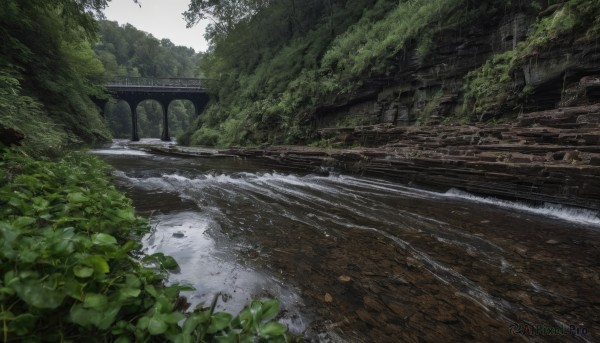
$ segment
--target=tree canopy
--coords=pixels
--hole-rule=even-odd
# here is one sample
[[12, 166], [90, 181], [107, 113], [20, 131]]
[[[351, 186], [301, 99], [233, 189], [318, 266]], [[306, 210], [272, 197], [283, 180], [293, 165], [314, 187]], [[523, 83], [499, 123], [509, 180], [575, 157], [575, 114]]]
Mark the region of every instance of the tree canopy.
[[190, 27], [198, 23], [200, 20], [207, 19], [211, 20], [205, 36], [207, 40], [212, 41], [225, 36], [235, 28], [238, 23], [250, 19], [269, 4], [272, 0], [191, 0], [189, 6], [188, 10], [184, 13], [184, 17]]

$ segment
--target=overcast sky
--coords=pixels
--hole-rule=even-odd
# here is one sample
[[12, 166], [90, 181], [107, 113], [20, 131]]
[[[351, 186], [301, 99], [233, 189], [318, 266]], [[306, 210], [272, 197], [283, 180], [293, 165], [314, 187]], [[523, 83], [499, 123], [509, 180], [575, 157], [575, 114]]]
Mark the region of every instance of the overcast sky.
[[152, 34], [155, 37], [159, 39], [166, 38], [170, 39], [175, 45], [181, 45], [191, 47], [197, 52], [207, 50], [207, 44], [203, 37], [205, 26], [201, 23], [190, 29], [186, 29], [186, 24], [183, 18], [182, 13], [188, 8], [189, 0], [139, 0], [141, 7], [133, 2], [133, 0], [112, 0], [104, 12], [107, 19], [112, 21], [116, 21], [121, 25], [129, 23], [138, 29]]

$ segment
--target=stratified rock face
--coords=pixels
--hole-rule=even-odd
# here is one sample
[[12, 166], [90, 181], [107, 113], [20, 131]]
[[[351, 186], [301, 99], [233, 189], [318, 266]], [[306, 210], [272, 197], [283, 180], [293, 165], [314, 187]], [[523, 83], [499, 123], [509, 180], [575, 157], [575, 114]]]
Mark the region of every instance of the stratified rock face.
[[[492, 55], [515, 49], [518, 42], [523, 41], [535, 18], [522, 13], [511, 13], [500, 17], [484, 18], [468, 27], [448, 30], [434, 37], [431, 52], [423, 57], [418, 54], [415, 43], [404, 50], [396, 57], [396, 62], [381, 77], [373, 77], [363, 80], [364, 86], [354, 94], [340, 95], [330, 103], [317, 109], [315, 115], [318, 128], [384, 124], [399, 126], [413, 125], [416, 121], [435, 123], [454, 113], [461, 112], [464, 81], [467, 74], [481, 67]], [[480, 113], [478, 119], [484, 121], [503, 115], [546, 110], [562, 107], [587, 105], [600, 102], [600, 45], [593, 41], [558, 40], [540, 51], [536, 51], [526, 58], [512, 73], [512, 87], [516, 90], [528, 90], [525, 94], [506, 97], [492, 113]]]
[[[468, 73], [477, 70], [495, 55], [516, 49], [518, 42], [525, 40], [535, 18], [523, 13], [509, 13], [491, 18], [483, 18], [459, 30], [449, 29], [434, 37], [430, 53], [423, 57], [417, 53], [416, 44], [409, 46], [397, 56], [395, 65], [381, 77], [364, 80], [364, 86], [354, 94], [341, 95], [315, 111], [317, 130], [323, 139], [340, 147], [358, 145], [368, 148], [330, 153], [326, 156], [294, 151], [279, 157], [284, 164], [311, 165], [334, 165], [344, 170], [395, 178], [421, 185], [444, 188], [457, 188], [481, 194], [561, 203], [600, 209], [600, 44], [585, 38], [568, 37], [551, 40], [541, 49], [519, 55], [518, 63], [511, 67], [510, 92], [496, 95], [491, 108], [477, 109], [485, 112], [477, 114], [477, 123], [468, 125], [442, 124], [464, 112], [463, 101], [465, 80]], [[512, 118], [510, 124], [497, 124], [488, 120], [501, 117]]]
[[321, 134], [325, 136], [343, 135], [348, 142], [368, 143], [379, 147], [352, 149], [329, 149], [290, 147], [262, 149], [229, 149], [227, 153], [242, 156], [269, 159], [284, 166], [312, 170], [320, 170], [333, 167], [345, 172], [379, 176], [397, 179], [416, 185], [432, 187], [442, 190], [457, 188], [475, 193], [500, 197], [544, 201], [600, 209], [600, 104], [536, 112], [523, 115], [513, 124], [504, 124], [491, 127], [483, 124], [465, 125], [441, 125], [422, 127], [387, 127], [382, 125], [356, 128], [352, 130], [322, 129]]

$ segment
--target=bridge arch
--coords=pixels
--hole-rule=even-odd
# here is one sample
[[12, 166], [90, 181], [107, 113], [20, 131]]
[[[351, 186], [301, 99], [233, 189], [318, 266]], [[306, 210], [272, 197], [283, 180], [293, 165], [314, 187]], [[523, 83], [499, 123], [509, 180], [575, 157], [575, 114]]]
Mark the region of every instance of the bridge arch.
[[[203, 86], [204, 80], [200, 79], [180, 78], [139, 78], [122, 77], [111, 80], [106, 86], [107, 90], [118, 100], [124, 100], [129, 105], [131, 112], [131, 141], [139, 141], [138, 120], [138, 114], [137, 110], [138, 106], [142, 101], [149, 100], [155, 100], [162, 106], [163, 129], [161, 133], [161, 140], [166, 141], [170, 141], [168, 110], [171, 103], [175, 100], [190, 100], [194, 106], [195, 116], [198, 116], [204, 109], [209, 100], [208, 94]], [[107, 100], [100, 100], [96, 103], [103, 109]]]

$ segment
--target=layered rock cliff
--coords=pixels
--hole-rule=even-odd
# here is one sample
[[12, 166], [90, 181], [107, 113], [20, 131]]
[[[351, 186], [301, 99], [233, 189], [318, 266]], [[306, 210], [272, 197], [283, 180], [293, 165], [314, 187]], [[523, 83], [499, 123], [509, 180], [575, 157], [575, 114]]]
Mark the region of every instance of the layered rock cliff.
[[[432, 123], [438, 123], [446, 118], [456, 121], [486, 121], [500, 118], [511, 119], [523, 113], [573, 106], [587, 105], [600, 102], [600, 46], [596, 40], [571, 35], [560, 37], [528, 55], [519, 56], [509, 72], [510, 80], [510, 90], [507, 95], [497, 94], [500, 98], [492, 100], [495, 106], [488, 110], [466, 113], [465, 92], [470, 73], [478, 72], [490, 59], [505, 52], [519, 52], [518, 44], [524, 44], [535, 20], [534, 16], [523, 13], [511, 13], [501, 17], [483, 18], [468, 27], [462, 27], [445, 31], [434, 38], [432, 51], [424, 58], [419, 55], [416, 41], [397, 56], [384, 75], [364, 80], [364, 84], [357, 92], [340, 95], [315, 110], [316, 125], [319, 129], [337, 127], [382, 124], [397, 126]], [[491, 80], [501, 84], [501, 80]]]
[[[230, 149], [222, 152], [239, 156], [265, 159], [280, 165], [313, 171], [328, 170], [339, 170], [343, 172], [397, 179], [409, 184], [444, 191], [455, 188], [478, 194], [511, 199], [524, 199], [529, 201], [559, 203], [588, 208], [600, 209], [600, 104], [529, 113], [513, 123], [490, 126], [482, 123], [469, 125], [433, 125], [425, 127], [389, 127], [377, 126], [358, 128], [341, 133], [347, 140], [386, 144], [376, 148], [333, 149], [288, 147], [278, 147], [262, 149]], [[340, 133], [338, 129], [323, 129], [322, 134]]]
[[[397, 55], [395, 62], [383, 76], [367, 79], [357, 92], [338, 96], [315, 111], [316, 124], [323, 143], [335, 147], [382, 147], [375, 150], [361, 149], [335, 153], [337, 166], [345, 170], [397, 178], [420, 185], [449, 189], [453, 187], [477, 193], [539, 201], [548, 201], [600, 209], [600, 44], [589, 36], [575, 33], [548, 38], [542, 45], [531, 43], [532, 37], [543, 23], [530, 14], [514, 12], [490, 18], [481, 18], [468, 27], [449, 29], [434, 37], [431, 52], [424, 58], [419, 54], [417, 41]], [[286, 163], [301, 163], [309, 156], [321, 159], [312, 153], [293, 151], [278, 158]], [[484, 80], [486, 89], [470, 99], [473, 85]], [[321, 163], [326, 164], [327, 157], [323, 157]]]

